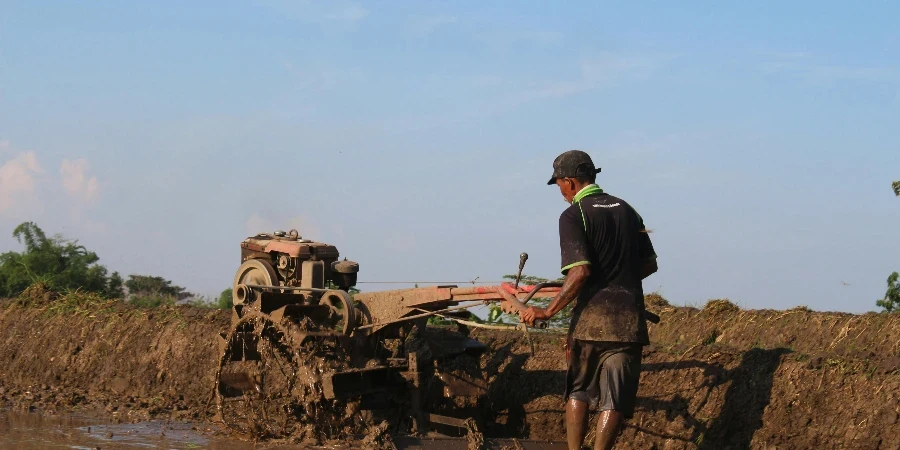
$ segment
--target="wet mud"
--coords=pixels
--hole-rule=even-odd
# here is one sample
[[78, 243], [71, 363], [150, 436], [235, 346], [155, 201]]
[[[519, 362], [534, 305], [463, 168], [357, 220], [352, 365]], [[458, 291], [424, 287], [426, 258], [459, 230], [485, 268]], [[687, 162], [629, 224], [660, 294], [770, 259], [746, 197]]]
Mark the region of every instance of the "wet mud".
[[[900, 318], [877, 314], [859, 315], [813, 312], [802, 309], [782, 311], [745, 311], [713, 305], [705, 309], [676, 308], [648, 303], [662, 318], [661, 324], [649, 326], [652, 345], [644, 348], [640, 391], [635, 417], [628, 422], [616, 448], [715, 449], [823, 448], [900, 449]], [[215, 421], [214, 382], [220, 356], [216, 336], [230, 327], [229, 312], [180, 307], [140, 310], [118, 305], [82, 305], [77, 308], [50, 307], [52, 303], [0, 301], [0, 406], [16, 414], [39, 414], [41, 418], [92, 417], [105, 426], [133, 426], [151, 423], [165, 423], [201, 440], [189, 445], [212, 448], [216, 445], [242, 445], [229, 437]], [[503, 438], [503, 447], [516, 448], [515, 441], [565, 441], [564, 402], [565, 365], [562, 335], [532, 332], [529, 341], [519, 332], [475, 330], [470, 334], [490, 347], [478, 362], [487, 379], [488, 397], [479, 431], [486, 441], [475, 445], [489, 446]], [[381, 430], [369, 434], [372, 445], [413, 445]], [[25, 442], [28, 438], [6, 420], [0, 434]], [[257, 443], [257, 448], [275, 445], [301, 447], [302, 441]], [[83, 427], [74, 423], [63, 428], [84, 434]], [[94, 427], [85, 439], [101, 439]], [[437, 450], [442, 440], [432, 440], [426, 445]], [[111, 430], [114, 438], [127, 436]], [[171, 440], [177, 430], [165, 434]]]

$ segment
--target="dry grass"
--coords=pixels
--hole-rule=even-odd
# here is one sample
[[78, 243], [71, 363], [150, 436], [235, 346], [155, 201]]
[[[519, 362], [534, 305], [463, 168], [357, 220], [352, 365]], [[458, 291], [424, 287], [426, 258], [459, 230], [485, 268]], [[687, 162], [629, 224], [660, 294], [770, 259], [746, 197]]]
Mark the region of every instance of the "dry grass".
[[741, 309], [728, 299], [714, 299], [708, 301], [702, 310], [712, 313], [735, 312], [739, 311]]
[[651, 292], [653, 293], [646, 294], [644, 298], [645, 302], [645, 306], [649, 307], [662, 308], [671, 306], [670, 304], [663, 296], [656, 292]]
[[146, 308], [129, 304], [119, 299], [109, 299], [95, 293], [76, 290], [60, 293], [52, 291], [43, 283], [36, 283], [30, 286], [17, 297], [7, 304], [41, 311], [49, 316], [55, 316], [64, 315], [69, 316], [92, 317], [99, 316], [121, 318], [153, 313], [157, 321], [164, 323], [177, 318], [186, 325], [183, 315], [178, 307], [171, 305], [164, 305], [153, 308]]

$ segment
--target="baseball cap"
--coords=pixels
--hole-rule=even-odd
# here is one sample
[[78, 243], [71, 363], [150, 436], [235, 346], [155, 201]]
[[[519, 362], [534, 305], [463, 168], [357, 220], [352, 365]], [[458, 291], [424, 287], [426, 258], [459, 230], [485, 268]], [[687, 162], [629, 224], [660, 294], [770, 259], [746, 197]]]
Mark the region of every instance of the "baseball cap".
[[595, 168], [593, 161], [587, 153], [577, 150], [569, 150], [559, 155], [554, 161], [553, 166], [554, 170], [552, 176], [547, 184], [551, 185], [555, 184], [558, 178], [566, 178], [589, 177], [600, 172], [601, 168]]

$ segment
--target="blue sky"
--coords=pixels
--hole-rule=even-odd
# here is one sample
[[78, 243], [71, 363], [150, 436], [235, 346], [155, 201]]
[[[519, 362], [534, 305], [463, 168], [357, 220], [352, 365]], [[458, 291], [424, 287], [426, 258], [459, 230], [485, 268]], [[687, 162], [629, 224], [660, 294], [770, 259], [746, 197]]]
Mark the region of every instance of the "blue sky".
[[[652, 229], [661, 269], [644, 283], [680, 305], [726, 296], [746, 308], [788, 308], [803, 304], [817, 310], [869, 311], [883, 294], [888, 273], [900, 269], [900, 201], [890, 191], [890, 181], [900, 179], [900, 32], [895, 23], [900, 7], [887, 2], [751, 2], [723, 4], [719, 2], [269, 2], [0, 2], [0, 251], [21, 248], [10, 236], [16, 224], [32, 219], [49, 233], [64, 233], [96, 251], [111, 270], [164, 276], [195, 292], [212, 296], [229, 286], [239, 262], [239, 240], [252, 233], [297, 227], [304, 236], [336, 244], [343, 255], [361, 263], [361, 281], [426, 281], [493, 280], [515, 271], [520, 251], [531, 255], [526, 272], [551, 278], [559, 272], [557, 217], [566, 206], [556, 189], [545, 185], [555, 155], [572, 147], [588, 151], [603, 170], [598, 184], [636, 206]], [[396, 286], [360, 284], [366, 290]]]

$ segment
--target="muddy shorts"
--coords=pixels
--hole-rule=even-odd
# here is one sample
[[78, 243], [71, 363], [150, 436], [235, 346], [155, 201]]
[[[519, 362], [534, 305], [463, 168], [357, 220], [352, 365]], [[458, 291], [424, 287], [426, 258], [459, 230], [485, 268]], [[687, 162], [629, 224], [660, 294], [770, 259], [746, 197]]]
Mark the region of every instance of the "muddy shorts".
[[598, 407], [598, 411], [613, 410], [621, 412], [625, 418], [631, 418], [633, 415], [640, 377], [642, 345], [629, 343], [586, 341], [572, 339], [569, 354], [565, 398], [586, 402], [591, 407]]

